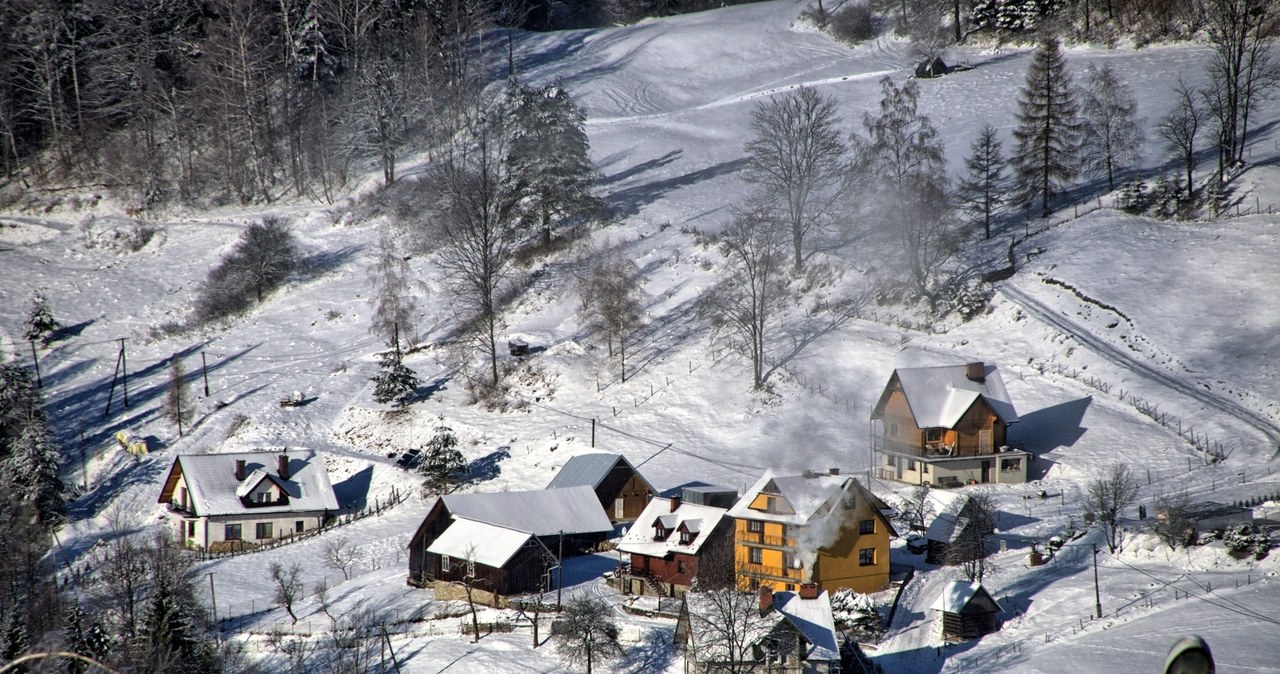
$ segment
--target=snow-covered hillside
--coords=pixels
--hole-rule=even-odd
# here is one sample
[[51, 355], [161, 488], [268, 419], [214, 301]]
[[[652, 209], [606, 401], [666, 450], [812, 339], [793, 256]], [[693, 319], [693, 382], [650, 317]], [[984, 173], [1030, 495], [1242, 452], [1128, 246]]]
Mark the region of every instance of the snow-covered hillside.
[[[401, 415], [373, 402], [370, 383], [381, 343], [370, 335], [367, 270], [382, 220], [354, 222], [349, 207], [308, 204], [176, 214], [146, 224], [159, 232], [136, 253], [101, 245], [100, 232], [134, 223], [96, 211], [0, 215], [0, 346], [7, 357], [30, 361], [20, 330], [31, 295], [41, 289], [72, 335], [39, 355], [45, 398], [60, 441], [68, 448], [64, 481], [88, 486], [59, 537], [71, 564], [84, 564], [94, 543], [123, 529], [148, 533], [162, 526], [159, 490], [175, 454], [302, 446], [324, 453], [341, 503], [358, 509], [387, 500], [394, 490], [415, 495], [382, 514], [290, 546], [201, 564], [217, 581], [218, 607], [263, 660], [283, 657], [258, 635], [288, 618], [272, 601], [270, 562], [300, 563], [308, 584], [328, 576], [339, 611], [370, 607], [402, 620], [440, 615], [448, 605], [406, 585], [406, 542], [426, 511], [418, 477], [395, 466], [394, 452], [424, 444], [441, 414], [458, 433], [464, 458], [490, 466], [476, 491], [541, 488], [569, 457], [595, 447], [626, 455], [661, 490], [695, 480], [745, 488], [767, 467], [782, 471], [835, 467], [865, 475], [869, 413], [893, 368], [983, 360], [999, 365], [1022, 420], [1010, 433], [1038, 456], [1031, 485], [981, 487], [1000, 503], [1002, 551], [987, 584], [1005, 609], [1005, 629], [979, 641], [944, 649], [928, 604], [956, 570], [922, 566], [875, 658], [890, 671], [1156, 672], [1175, 637], [1197, 631], [1210, 641], [1222, 672], [1265, 671], [1276, 658], [1274, 606], [1280, 605], [1279, 552], [1258, 563], [1230, 560], [1219, 543], [1174, 554], [1136, 533], [1118, 554], [1098, 556], [1104, 620], [1089, 622], [1094, 603], [1090, 536], [1071, 542], [1048, 567], [1025, 567], [1030, 546], [1083, 521], [1079, 498], [1084, 481], [1110, 462], [1129, 462], [1142, 477], [1141, 503], [1183, 489], [1197, 497], [1230, 502], [1280, 490], [1280, 300], [1280, 212], [1280, 142], [1278, 105], [1259, 110], [1238, 197], [1241, 208], [1265, 212], [1215, 221], [1161, 222], [1098, 206], [1101, 182], [1082, 186], [1081, 207], [998, 232], [991, 257], [1000, 257], [1010, 234], [1041, 230], [1018, 249], [1029, 258], [1014, 278], [1000, 283], [990, 313], [939, 334], [857, 319], [822, 337], [775, 378], [771, 396], [751, 391], [749, 366], [713, 343], [693, 304], [724, 264], [716, 251], [696, 244], [694, 231], [716, 231], [747, 192], [741, 177], [751, 106], [774, 93], [806, 83], [835, 98], [848, 132], [880, 101], [879, 78], [906, 79], [911, 65], [902, 44], [884, 39], [850, 49], [798, 21], [804, 4], [777, 0], [605, 29], [524, 35], [517, 49], [524, 77], [536, 85], [559, 80], [584, 107], [603, 194], [621, 220], [589, 238], [623, 243], [644, 274], [648, 325], [626, 381], [577, 318], [572, 250], [537, 263], [522, 298], [503, 316], [507, 333], [525, 338], [539, 351], [513, 377], [514, 405], [498, 412], [470, 404], [442, 344], [454, 323], [431, 259], [413, 258], [413, 269], [435, 289], [421, 299], [424, 346], [406, 359], [431, 392]], [[186, 317], [198, 283], [246, 225], [269, 213], [289, 218], [307, 257], [306, 270], [244, 318], [176, 337], [163, 328]], [[948, 56], [974, 68], [921, 84], [923, 110], [939, 125], [953, 174], [982, 124], [1009, 131], [1029, 49], [961, 48]], [[492, 635], [474, 645], [447, 617], [391, 630], [402, 671], [560, 671], [553, 648], [530, 649], [528, 634]], [[1134, 90], [1148, 128], [1168, 110], [1176, 76], [1200, 77], [1207, 51], [1191, 44], [1141, 49], [1068, 48], [1068, 66], [1080, 76], [1089, 64], [1110, 63]], [[209, 396], [200, 398], [197, 427], [181, 439], [161, 414], [169, 357], [181, 355], [199, 393], [202, 357], [208, 365]], [[672, 623], [628, 616], [624, 633], [634, 651], [620, 671], [684, 671], [680, 657], [664, 649]], [[358, 552], [354, 576], [347, 582], [321, 562], [324, 541], [345, 536]], [[610, 559], [588, 558], [575, 570], [576, 591], [608, 596], [597, 576]], [[154, 437], [153, 454], [139, 460], [118, 450], [112, 438], [119, 429]], [[108, 399], [121, 338], [127, 347], [129, 407]], [[1164, 165], [1164, 151], [1148, 140], [1143, 175]], [[1210, 467], [1195, 442], [1224, 450], [1228, 460]], [[315, 401], [294, 409], [277, 403], [296, 390]], [[302, 603], [302, 619], [328, 623], [315, 602]], [[922, 563], [895, 546], [895, 562]]]

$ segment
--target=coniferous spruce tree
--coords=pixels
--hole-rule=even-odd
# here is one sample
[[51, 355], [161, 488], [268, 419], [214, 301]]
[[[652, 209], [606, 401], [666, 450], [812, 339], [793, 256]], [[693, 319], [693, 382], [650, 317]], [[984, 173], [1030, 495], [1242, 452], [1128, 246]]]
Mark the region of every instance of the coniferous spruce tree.
[[388, 350], [379, 355], [380, 369], [379, 374], [371, 379], [375, 382], [374, 400], [381, 404], [392, 402], [398, 407], [406, 405], [420, 383], [414, 372], [404, 364], [398, 338], [393, 338], [388, 344]]
[[185, 370], [180, 359], [176, 355], [171, 358], [169, 372], [169, 384], [164, 409], [165, 417], [176, 424], [179, 432], [179, 436], [183, 435], [185, 428], [189, 428], [192, 412], [192, 403], [190, 385], [186, 379]]
[[22, 504], [33, 508], [40, 523], [47, 527], [61, 522], [65, 508], [62, 483], [59, 476], [60, 455], [56, 444], [51, 436], [39, 391], [34, 387], [28, 370], [16, 366], [0, 366], [0, 484]]
[[585, 113], [559, 84], [550, 84], [538, 90], [521, 84], [513, 84], [505, 102], [505, 125], [511, 135], [508, 151], [506, 175], [520, 181], [526, 197], [521, 204], [520, 217], [523, 225], [540, 229], [543, 246], [549, 244], [554, 222], [574, 217], [597, 218], [605, 213], [604, 203], [590, 192], [597, 178], [590, 156], [590, 142], [585, 130]]
[[39, 341], [46, 344], [52, 335], [63, 327], [59, 321], [54, 317], [42, 293], [38, 292], [33, 297], [30, 311], [24, 323], [24, 331], [23, 338], [28, 341]]
[[959, 186], [959, 195], [962, 206], [968, 215], [971, 223], [982, 226], [985, 240], [991, 237], [990, 225], [993, 212], [1005, 202], [1005, 160], [1002, 150], [1002, 144], [994, 127], [988, 124], [980, 132], [979, 136], [971, 146], [971, 151], [965, 162], [967, 172]]
[[1016, 143], [1013, 158], [1019, 201], [1029, 204], [1039, 197], [1042, 217], [1050, 215], [1049, 199], [1077, 175], [1079, 164], [1077, 158], [1082, 124], [1079, 118], [1078, 95], [1074, 88], [1057, 38], [1051, 35], [1043, 38], [1033, 56], [1025, 84], [1019, 93], [1017, 120], [1018, 124], [1013, 133]]
[[426, 488], [434, 494], [447, 494], [451, 485], [460, 479], [467, 467], [464, 458], [458, 448], [458, 439], [452, 428], [446, 425], [444, 417], [440, 415], [435, 429], [435, 433], [428, 443], [420, 470], [426, 477]]

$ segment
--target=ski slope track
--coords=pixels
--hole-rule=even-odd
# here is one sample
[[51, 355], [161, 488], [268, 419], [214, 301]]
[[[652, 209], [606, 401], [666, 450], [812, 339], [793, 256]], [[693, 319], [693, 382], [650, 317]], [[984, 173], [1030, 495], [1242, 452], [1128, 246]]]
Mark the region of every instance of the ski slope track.
[[1272, 459], [1280, 454], [1280, 426], [1261, 415], [1229, 399], [1224, 398], [1190, 384], [1167, 371], [1132, 357], [1119, 348], [1065, 317], [1021, 290], [1006, 284], [1000, 288], [1000, 293], [1034, 317], [1072, 338], [1114, 364], [1132, 371], [1211, 408], [1247, 423], [1271, 442], [1273, 450]]

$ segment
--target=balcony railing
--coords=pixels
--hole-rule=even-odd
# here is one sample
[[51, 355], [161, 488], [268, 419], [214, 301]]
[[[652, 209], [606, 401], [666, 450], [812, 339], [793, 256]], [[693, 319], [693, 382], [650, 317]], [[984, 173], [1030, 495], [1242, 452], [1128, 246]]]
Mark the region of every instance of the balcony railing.
[[172, 512], [187, 515], [194, 515], [194, 513], [190, 506], [185, 506], [179, 502], [170, 501], [167, 505], [168, 510]]
[[790, 548], [795, 547], [795, 540], [783, 537], [765, 535], [761, 532], [754, 532], [746, 531], [740, 533], [739, 542], [749, 545], [761, 545], [782, 548]]
[[739, 574], [756, 578], [764, 578], [778, 580], [786, 582], [803, 582], [802, 570], [760, 564], [742, 563], [739, 566]]

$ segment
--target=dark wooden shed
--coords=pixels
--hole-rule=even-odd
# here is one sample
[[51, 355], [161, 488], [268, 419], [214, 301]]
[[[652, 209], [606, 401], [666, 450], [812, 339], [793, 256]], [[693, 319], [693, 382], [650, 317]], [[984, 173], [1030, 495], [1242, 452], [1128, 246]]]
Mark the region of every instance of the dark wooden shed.
[[947, 585], [931, 607], [942, 613], [942, 633], [945, 640], [955, 641], [972, 639], [999, 630], [997, 615], [1002, 609], [980, 583], [961, 580], [954, 580]]

